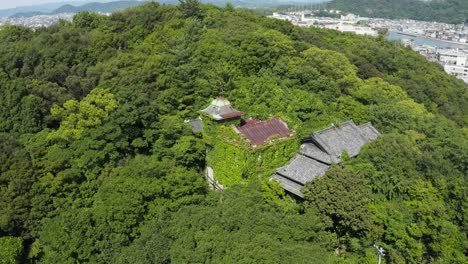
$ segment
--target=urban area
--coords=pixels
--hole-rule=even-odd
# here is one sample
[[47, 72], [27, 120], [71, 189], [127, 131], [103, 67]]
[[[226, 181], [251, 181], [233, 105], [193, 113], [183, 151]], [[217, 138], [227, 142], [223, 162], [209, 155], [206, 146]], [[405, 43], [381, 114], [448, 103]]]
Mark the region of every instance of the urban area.
[[286, 12], [274, 13], [270, 17], [289, 21], [296, 25], [304, 27], [315, 27], [335, 30], [374, 37], [378, 37], [379, 33], [385, 34], [387, 39], [399, 41], [404, 45], [410, 47], [431, 61], [437, 62], [441, 64], [446, 72], [468, 83], [468, 26], [464, 24], [449, 24], [434, 22], [417, 21], [408, 19], [400, 20], [361, 17], [353, 14], [342, 14], [337, 10], [329, 10], [328, 12], [340, 18], [326, 17], [319, 17], [314, 15], [314, 11], [308, 10], [296, 10], [290, 10]]
[[[468, 25], [462, 24], [449, 24], [434, 22], [417, 21], [405, 19], [399, 20], [361, 17], [353, 14], [343, 14], [338, 10], [324, 10], [329, 14], [334, 15], [331, 17], [315, 16], [316, 10], [302, 8], [300, 7], [293, 7], [283, 12], [273, 13], [270, 17], [289, 21], [294, 24], [303, 27], [316, 27], [369, 36], [376, 37], [381, 33], [385, 34], [387, 39], [399, 41], [404, 45], [410, 47], [424, 56], [429, 60], [440, 63], [446, 72], [468, 83]], [[60, 14], [40, 15], [27, 17], [23, 16], [0, 17], [0, 25], [7, 24], [21, 25], [32, 28], [47, 27], [55, 23], [61, 19], [71, 21], [75, 13], [58, 13]]]
[[57, 14], [44, 15], [26, 16], [18, 16], [0, 17], [0, 26], [5, 24], [16, 25], [20, 25], [25, 26], [31, 28], [48, 27], [57, 22], [61, 19], [65, 20], [70, 21], [72, 20], [75, 13], [61, 13]]

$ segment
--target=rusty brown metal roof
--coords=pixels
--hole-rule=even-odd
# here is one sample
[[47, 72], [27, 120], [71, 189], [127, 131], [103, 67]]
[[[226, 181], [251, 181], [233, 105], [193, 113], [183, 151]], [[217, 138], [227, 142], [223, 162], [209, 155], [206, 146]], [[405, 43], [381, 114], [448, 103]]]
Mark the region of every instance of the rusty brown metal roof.
[[268, 141], [271, 136], [277, 135], [280, 137], [287, 137], [292, 134], [289, 129], [286, 123], [280, 118], [274, 118], [266, 121], [262, 121], [254, 118], [248, 118], [243, 126], [237, 128], [237, 131], [245, 136], [249, 140], [251, 145], [260, 145]]

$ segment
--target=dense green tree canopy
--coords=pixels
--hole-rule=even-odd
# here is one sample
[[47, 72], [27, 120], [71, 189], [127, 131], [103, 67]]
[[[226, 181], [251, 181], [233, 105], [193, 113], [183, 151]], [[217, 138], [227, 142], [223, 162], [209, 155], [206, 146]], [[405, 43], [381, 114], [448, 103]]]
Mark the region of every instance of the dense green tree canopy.
[[327, 4], [327, 7], [364, 16], [371, 17], [390, 18], [395, 19], [404, 18], [427, 21], [435, 21], [447, 23], [461, 24], [468, 21], [468, 2], [464, 0], [380, 0], [334, 0]]
[[[467, 86], [411, 50], [387, 41], [331, 31], [295, 27], [288, 22], [265, 18], [243, 9], [220, 8], [190, 0], [175, 6], [150, 3], [107, 16], [84, 12], [76, 15], [72, 22], [61, 21], [51, 27], [32, 30], [16, 26], [5, 26], [0, 32], [0, 263], [69, 263], [374, 263], [377, 258], [372, 244], [382, 245], [387, 252], [385, 263], [467, 263], [468, 227], [467, 177], [468, 173]], [[297, 151], [302, 137], [314, 131], [351, 119], [358, 123], [370, 121], [383, 135], [365, 146], [358, 157], [345, 159], [341, 164], [332, 166], [325, 176], [304, 187], [305, 199], [299, 200], [287, 194], [269, 177], [275, 169], [286, 164]], [[216, 123], [203, 117], [204, 132], [195, 134], [184, 121], [198, 117], [200, 111], [221, 94], [248, 117], [262, 118], [281, 117], [295, 133], [293, 137], [254, 149], [233, 131], [230, 123]], [[210, 191], [203, 172], [207, 163], [214, 168], [215, 175], [228, 189], [219, 192]]]

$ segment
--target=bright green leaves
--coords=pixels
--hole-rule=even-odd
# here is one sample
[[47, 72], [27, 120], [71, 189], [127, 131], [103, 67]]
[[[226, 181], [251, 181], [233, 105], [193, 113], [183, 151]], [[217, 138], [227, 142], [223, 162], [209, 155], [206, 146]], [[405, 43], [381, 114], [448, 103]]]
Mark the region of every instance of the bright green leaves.
[[18, 237], [11, 237], [7, 236], [5, 237], [0, 237], [0, 264], [14, 264], [19, 263], [20, 257], [21, 254], [23, 250], [22, 239]]
[[245, 54], [241, 63], [247, 69], [247, 73], [253, 74], [264, 67], [272, 66], [281, 56], [287, 56], [293, 54], [295, 50], [293, 46], [293, 42], [285, 35], [275, 30], [259, 30], [259, 31], [250, 33], [246, 36], [240, 45], [240, 47]]
[[390, 84], [379, 78], [374, 78], [365, 80], [364, 85], [360, 86], [357, 90], [351, 92], [352, 95], [365, 104], [379, 104], [400, 101], [408, 97], [402, 88]]
[[[265, 179], [272, 175], [277, 168], [286, 164], [289, 159], [293, 157], [299, 147], [299, 141], [295, 138], [283, 141], [270, 146], [261, 146], [255, 150], [250, 148], [250, 146], [238, 146], [219, 138], [212, 142], [213, 146], [209, 151], [206, 159], [209, 165], [213, 168], [216, 179], [223, 185], [230, 186], [241, 183], [246, 183], [250, 181], [256, 181], [258, 178]], [[227, 127], [226, 129], [233, 131], [231, 127]]]
[[95, 13], [91, 13], [87, 11], [84, 11], [74, 15], [73, 20], [74, 25], [79, 28], [85, 30], [91, 30], [98, 27], [100, 23], [104, 20], [104, 16]]
[[421, 261], [424, 250], [424, 246], [421, 242], [421, 232], [419, 226], [415, 224], [410, 211], [404, 204], [392, 202], [389, 202], [371, 206], [370, 210], [372, 211], [373, 219], [375, 225], [370, 235], [379, 241], [382, 239], [386, 241], [385, 249], [389, 252], [389, 259], [395, 262], [401, 262], [403, 259], [410, 263], [420, 263]]
[[3, 42], [16, 42], [29, 40], [32, 38], [33, 32], [31, 29], [22, 26], [14, 25], [8, 25], [0, 27], [0, 40]]
[[349, 162], [357, 164], [353, 166], [357, 172], [358, 171], [365, 175], [371, 182], [373, 191], [380, 196], [383, 195], [389, 200], [398, 197], [404, 196], [412, 182], [413, 182], [421, 177], [417, 166], [421, 159], [421, 153], [415, 144], [406, 138], [403, 138], [397, 135], [382, 135], [381, 137], [364, 148], [357, 159]]
[[103, 181], [93, 198], [93, 203], [88, 207], [75, 208], [63, 211], [57, 216], [46, 221], [40, 236], [40, 242], [44, 250], [44, 263], [72, 263], [76, 262], [109, 263], [113, 257], [120, 249], [129, 244], [140, 235], [139, 227], [147, 217], [151, 218], [163, 212], [177, 210], [183, 205], [196, 204], [202, 199], [206, 192], [206, 183], [203, 177], [194, 171], [177, 166], [171, 161], [158, 161], [156, 157], [140, 155], [129, 161], [127, 165], [114, 168], [111, 172], [107, 172], [101, 176]]
[[[414, 52], [381, 40], [316, 29], [295, 27], [287, 22], [263, 18], [243, 9], [223, 9], [186, 0], [181, 8], [153, 3], [107, 16], [84, 13], [75, 16], [74, 21], [32, 31], [19, 27], [8, 27], [0, 32], [0, 81], [0, 131], [10, 134], [0, 139], [0, 233], [23, 238], [25, 250], [22, 261], [51, 263], [148, 263], [152, 262], [247, 263], [373, 263], [376, 259], [373, 242], [383, 246], [388, 251], [385, 261], [394, 263], [465, 262], [467, 221], [466, 183], [467, 155], [466, 131], [435, 112], [439, 111], [462, 124], [466, 89], [462, 82], [455, 80]], [[308, 194], [306, 204], [294, 203], [277, 183], [265, 182], [277, 168], [283, 166], [298, 151], [301, 137], [312, 132], [351, 119], [360, 124], [369, 120], [384, 135], [363, 148], [359, 156], [344, 160], [342, 166], [332, 168], [327, 175], [305, 187]], [[251, 149], [232, 145], [239, 137], [230, 126], [210, 127], [204, 119], [204, 132], [195, 136], [183, 120], [195, 118], [211, 99], [220, 95], [227, 97], [235, 107], [250, 116], [265, 119], [280, 115], [296, 133], [296, 137], [273, 146]], [[216, 178], [228, 187], [226, 191], [207, 195], [207, 184], [201, 172], [206, 163], [213, 167]], [[338, 246], [342, 246], [338, 257], [332, 251]], [[16, 241], [12, 256], [19, 252]], [[25, 147], [11, 139], [18, 137]], [[249, 182], [259, 182], [258, 186], [252, 187]]]
[[356, 67], [350, 63], [346, 56], [340, 53], [334, 51], [321, 49], [313, 47], [303, 52], [303, 56], [308, 63], [310, 63], [320, 70], [321, 73], [327, 76], [331, 77], [335, 79], [339, 79], [348, 76], [352, 76], [356, 74]]
[[80, 102], [74, 100], [70, 100], [64, 103], [63, 107], [55, 105], [52, 107], [51, 112], [53, 117], [61, 121], [60, 127], [57, 131], [51, 132], [48, 136], [48, 140], [56, 140], [71, 141], [80, 138], [84, 130], [98, 126], [109, 117], [110, 113], [117, 108], [118, 103], [108, 89], [96, 88]]
[[362, 236], [371, 228], [370, 213], [368, 209], [370, 202], [370, 190], [367, 183], [369, 181], [360, 173], [353, 172], [349, 169], [337, 166], [333, 166], [326, 174], [326, 176], [316, 179], [307, 184], [303, 190], [307, 203], [314, 208], [317, 208], [321, 213], [330, 218], [333, 223], [333, 231], [342, 237], [347, 237], [351, 236], [358, 237]]
[[188, 17], [192, 17], [201, 18], [202, 16], [202, 11], [200, 7], [200, 1], [196, 0], [179, 0], [179, 8], [182, 13], [188, 18]]
[[310, 211], [304, 214], [299, 214], [294, 210], [286, 212], [272, 205], [262, 197], [259, 184], [251, 184], [244, 187], [237, 186], [228, 189], [224, 192], [211, 194], [204, 205], [192, 206], [187, 206], [168, 216], [159, 215], [141, 229], [141, 236], [118, 256], [117, 263], [198, 263], [202, 262], [211, 263], [299, 263], [303, 262], [312, 263], [324, 263], [333, 255], [325, 250], [333, 238], [327, 233], [323, 231], [324, 226], [316, 212]]

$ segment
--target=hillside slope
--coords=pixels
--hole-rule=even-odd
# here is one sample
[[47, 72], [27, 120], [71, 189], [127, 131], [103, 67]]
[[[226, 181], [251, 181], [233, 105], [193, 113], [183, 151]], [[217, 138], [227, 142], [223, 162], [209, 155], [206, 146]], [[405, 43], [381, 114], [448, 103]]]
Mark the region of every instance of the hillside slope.
[[404, 18], [427, 21], [433, 21], [449, 23], [464, 23], [468, 21], [468, 1], [462, 0], [434, 0], [430, 1], [410, 0], [334, 0], [327, 4], [327, 8], [336, 9], [368, 17], [375, 17], [396, 19], [400, 19]]
[[77, 13], [83, 11], [97, 12], [106, 13], [110, 13], [122, 10], [131, 7], [143, 4], [145, 2], [137, 1], [114, 1], [116, 2], [100, 3], [90, 3], [79, 6], [68, 5], [64, 5], [52, 11], [52, 14], [67, 13]]
[[[416, 53], [396, 43], [332, 31], [296, 27], [287, 22], [259, 16], [248, 10], [201, 5], [193, 0], [178, 6], [150, 3], [106, 16], [85, 12], [75, 15], [73, 22], [62, 21], [50, 27], [33, 30], [17, 26], [4, 26], [0, 32], [0, 249], [0, 260], [39, 263], [372, 263], [377, 261], [373, 244], [385, 247], [385, 263], [467, 263], [468, 204], [466, 200], [468, 165], [468, 142], [466, 134], [467, 85], [451, 76]], [[364, 146], [358, 157], [350, 158], [343, 152], [341, 165], [333, 165], [324, 176], [303, 187], [304, 200], [295, 200], [269, 179], [271, 167], [285, 165], [298, 149], [301, 136], [351, 119], [358, 124], [370, 121], [382, 134], [378, 139]], [[204, 117], [204, 133], [194, 133], [184, 120], [196, 118], [212, 100], [221, 94], [248, 117], [263, 119], [280, 116], [296, 133], [294, 137], [264, 152], [248, 147], [241, 148], [232, 143], [239, 139], [229, 123], [208, 122]], [[207, 162], [227, 165], [227, 169], [213, 172], [230, 181], [229, 188], [221, 192], [209, 191], [203, 172]]]
[[145, 3], [142, 1], [131, 0], [127, 1], [121, 1], [107, 2], [103, 3], [97, 2], [88, 3], [80, 5], [65, 4], [53, 9], [48, 12], [41, 11], [19, 12], [9, 15], [12, 17], [30, 17], [40, 15], [49, 15], [65, 13], [76, 13], [86, 11], [90, 12], [105, 13], [110, 13], [123, 10], [127, 8], [137, 6]]

